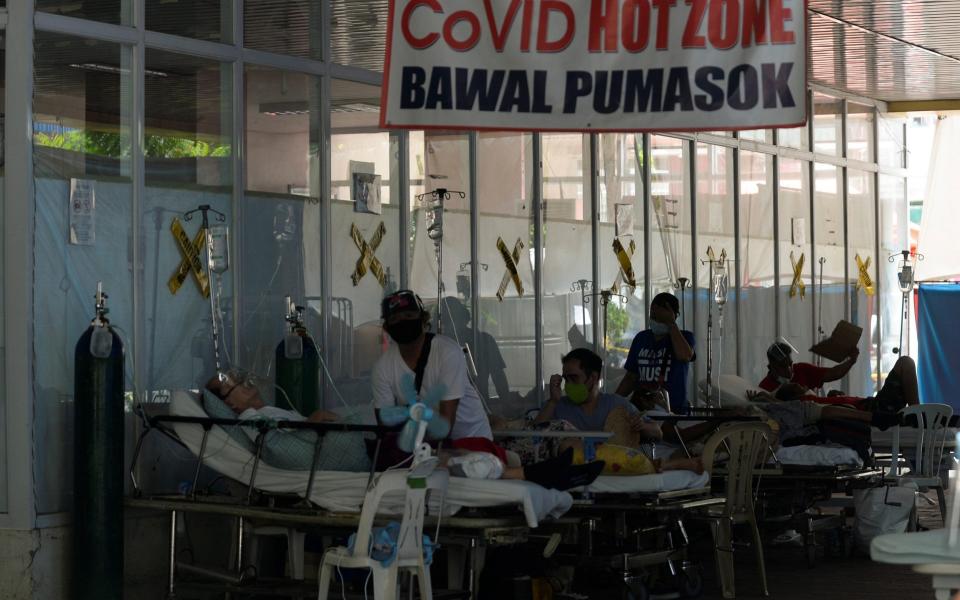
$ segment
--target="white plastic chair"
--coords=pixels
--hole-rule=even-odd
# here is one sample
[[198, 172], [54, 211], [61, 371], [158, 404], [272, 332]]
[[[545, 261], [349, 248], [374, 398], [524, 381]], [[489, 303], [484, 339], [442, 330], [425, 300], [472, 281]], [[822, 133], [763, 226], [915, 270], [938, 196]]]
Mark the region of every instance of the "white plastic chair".
[[891, 455], [892, 466], [890, 476], [898, 485], [909, 482], [914, 482], [922, 493], [933, 489], [937, 491], [941, 518], [945, 523], [946, 509], [944, 489], [941, 472], [949, 422], [953, 414], [953, 408], [944, 404], [923, 404], [906, 407], [899, 412], [903, 420], [912, 415], [917, 419], [917, 434], [913, 464], [913, 471], [903, 476], [900, 471], [901, 426], [894, 427]]
[[726, 502], [709, 510], [705, 517], [710, 523], [714, 539], [717, 566], [724, 598], [735, 598], [735, 581], [732, 538], [732, 525], [748, 524], [752, 529], [754, 549], [761, 577], [763, 596], [769, 596], [761, 538], [754, 507], [754, 476], [756, 468], [761, 465], [769, 450], [773, 435], [768, 425], [761, 423], [741, 423], [723, 426], [706, 442], [703, 454], [704, 469], [712, 474], [717, 456], [726, 456]]
[[[429, 492], [445, 493], [449, 476], [447, 470], [436, 470], [428, 476], [408, 484], [409, 469], [382, 472], [376, 485], [366, 494], [352, 551], [345, 547], [331, 548], [324, 553], [320, 568], [318, 600], [327, 600], [333, 571], [340, 568], [354, 569], [359, 568], [369, 569], [372, 573], [375, 600], [395, 600], [397, 596], [398, 575], [401, 570], [410, 572], [417, 577], [421, 600], [432, 600], [432, 587], [429, 569], [424, 563], [422, 538], [423, 534], [423, 523]], [[374, 521], [384, 495], [401, 492], [405, 494], [404, 506], [397, 545], [397, 554], [388, 568], [369, 556], [369, 548]]]

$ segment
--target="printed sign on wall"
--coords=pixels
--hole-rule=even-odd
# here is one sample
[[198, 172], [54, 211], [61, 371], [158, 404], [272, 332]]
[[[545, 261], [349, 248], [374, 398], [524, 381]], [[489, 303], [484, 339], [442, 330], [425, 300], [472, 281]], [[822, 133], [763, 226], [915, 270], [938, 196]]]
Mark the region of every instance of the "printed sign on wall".
[[391, 0], [381, 110], [382, 127], [583, 131], [688, 131], [798, 126], [806, 121], [806, 0]]

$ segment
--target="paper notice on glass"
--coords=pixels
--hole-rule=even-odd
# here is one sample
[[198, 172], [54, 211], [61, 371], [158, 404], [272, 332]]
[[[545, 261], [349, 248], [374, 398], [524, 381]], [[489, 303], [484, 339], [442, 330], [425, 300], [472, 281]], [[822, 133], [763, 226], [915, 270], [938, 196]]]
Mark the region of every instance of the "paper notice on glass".
[[864, 329], [842, 319], [836, 326], [831, 335], [813, 346], [810, 351], [835, 362], [841, 362], [849, 356], [858, 345]]
[[95, 241], [95, 199], [94, 180], [71, 179], [70, 183], [69, 216], [69, 243], [75, 245], [93, 245]]

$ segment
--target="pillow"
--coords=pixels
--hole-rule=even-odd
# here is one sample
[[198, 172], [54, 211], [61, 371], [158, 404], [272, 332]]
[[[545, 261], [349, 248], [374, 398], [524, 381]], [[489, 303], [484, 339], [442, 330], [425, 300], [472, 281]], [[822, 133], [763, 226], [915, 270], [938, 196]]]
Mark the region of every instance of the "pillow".
[[[719, 404], [723, 407], [731, 407], [748, 406], [750, 403], [747, 397], [747, 391], [758, 390], [757, 386], [742, 378], [735, 375], [725, 374], [720, 374], [714, 386], [713, 391], [713, 402], [716, 403], [719, 397]], [[702, 397], [707, 398], [707, 383], [705, 379], [698, 383]]]
[[[230, 407], [225, 404], [219, 397], [205, 388], [202, 389], [202, 407], [209, 417], [220, 419], [237, 419], [237, 416]], [[223, 428], [230, 437], [241, 447], [249, 452], [254, 453], [254, 443], [242, 426], [227, 426]]]

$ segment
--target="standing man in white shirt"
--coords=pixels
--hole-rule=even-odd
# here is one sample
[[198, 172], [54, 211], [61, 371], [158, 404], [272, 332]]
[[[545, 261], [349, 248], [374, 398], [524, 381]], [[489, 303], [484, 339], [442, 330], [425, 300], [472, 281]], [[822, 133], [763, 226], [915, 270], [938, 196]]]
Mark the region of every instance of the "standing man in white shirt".
[[439, 412], [451, 425], [450, 439], [454, 441], [472, 438], [480, 438], [492, 441], [491, 428], [481, 398], [469, 379], [466, 362], [462, 350], [453, 339], [443, 336], [435, 336], [426, 332], [431, 317], [416, 294], [407, 290], [402, 290], [383, 298], [381, 314], [385, 330], [394, 342], [372, 368], [372, 382], [375, 407], [380, 408], [406, 402], [401, 387], [404, 375], [414, 375], [418, 393], [442, 385], [445, 392], [439, 405]]

